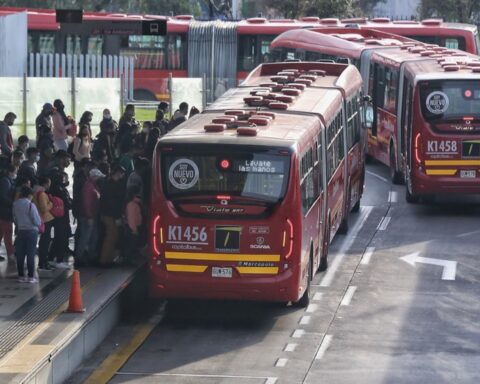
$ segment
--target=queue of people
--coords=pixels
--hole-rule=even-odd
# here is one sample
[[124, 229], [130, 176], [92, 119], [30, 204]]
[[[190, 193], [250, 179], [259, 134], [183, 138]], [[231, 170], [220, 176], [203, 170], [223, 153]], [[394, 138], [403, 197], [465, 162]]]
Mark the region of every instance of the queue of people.
[[[15, 148], [11, 128], [17, 116], [10, 111], [0, 123], [0, 241], [4, 241], [7, 257], [17, 265], [18, 281], [24, 283], [38, 283], [35, 272], [35, 255], [38, 254], [38, 271], [50, 271], [56, 268], [71, 268], [67, 258], [74, 256], [74, 267], [85, 265], [111, 266], [119, 260], [124, 263], [134, 263], [146, 241], [144, 234], [148, 215], [146, 210], [152, 156], [158, 138], [200, 111], [193, 106], [188, 116], [188, 103], [181, 103], [171, 120], [166, 119], [169, 103], [161, 102], [158, 107], [154, 121], [145, 121], [142, 126], [135, 118], [135, 105], [129, 104], [118, 122], [114, 120], [110, 111], [105, 108], [100, 123], [100, 132], [93, 138], [91, 123], [94, 117], [90, 111], [84, 111], [78, 123], [66, 114], [63, 100], [57, 99], [52, 103], [45, 103], [36, 120], [36, 147], [30, 146], [30, 140], [26, 135], [19, 136]], [[74, 162], [72, 193], [70, 195], [68, 167]], [[74, 236], [74, 249], [69, 248], [71, 236]], [[72, 232], [72, 223], [76, 223], [76, 231]], [[0, 255], [0, 262], [6, 260]], [[25, 274], [25, 259], [27, 266]]]

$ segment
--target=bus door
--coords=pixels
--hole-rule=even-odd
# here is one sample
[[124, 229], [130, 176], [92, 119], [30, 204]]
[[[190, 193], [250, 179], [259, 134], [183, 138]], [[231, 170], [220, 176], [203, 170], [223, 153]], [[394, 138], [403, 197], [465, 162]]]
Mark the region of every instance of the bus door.
[[413, 88], [411, 80], [404, 75], [403, 78], [403, 85], [402, 89], [403, 95], [402, 99], [404, 100], [401, 107], [400, 130], [400, 140], [399, 144], [404, 172], [407, 178], [412, 166], [412, 149], [414, 144], [412, 141], [412, 123], [413, 101]]
[[364, 120], [365, 126], [371, 133], [374, 118], [373, 107], [371, 100], [373, 93], [373, 86], [374, 82], [373, 75], [373, 67], [371, 61], [371, 57], [374, 51], [372, 50], [364, 50], [361, 55], [360, 64], [360, 70], [363, 81], [363, 86], [362, 90], [364, 95], [371, 101], [365, 101], [365, 109]]

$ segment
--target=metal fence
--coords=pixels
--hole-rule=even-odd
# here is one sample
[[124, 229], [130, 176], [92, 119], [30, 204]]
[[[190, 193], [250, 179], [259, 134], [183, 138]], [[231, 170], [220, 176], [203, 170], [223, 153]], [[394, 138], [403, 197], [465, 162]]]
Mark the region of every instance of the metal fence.
[[68, 78], [40, 77], [1, 77], [0, 98], [0, 119], [8, 112], [14, 112], [17, 116], [12, 132], [14, 138], [26, 133], [30, 138], [35, 138], [35, 119], [41, 111], [43, 104], [47, 102], [52, 103], [56, 99], [60, 99], [64, 102], [66, 113], [78, 121], [85, 110], [93, 113], [92, 129], [95, 133], [98, 129], [98, 125], [102, 118], [102, 112], [104, 108], [109, 108], [114, 118], [118, 120], [122, 111], [123, 100], [121, 78], [109, 78], [105, 79], [95, 78], [82, 78], [72, 77]]
[[35, 77], [75, 78], [120, 78], [121, 82], [122, 96], [125, 101], [133, 99], [134, 81], [134, 58], [114, 55], [80, 55], [50, 54], [30, 53], [28, 61], [28, 77]]

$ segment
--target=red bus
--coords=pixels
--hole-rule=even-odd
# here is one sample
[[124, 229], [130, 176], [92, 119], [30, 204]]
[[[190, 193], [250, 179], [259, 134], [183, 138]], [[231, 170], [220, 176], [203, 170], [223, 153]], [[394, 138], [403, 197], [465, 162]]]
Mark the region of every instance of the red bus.
[[[365, 33], [349, 31], [345, 35], [334, 30], [311, 31], [290, 31], [278, 37], [272, 44], [284, 60], [284, 55], [328, 55], [337, 60], [352, 60], [359, 66], [364, 82], [364, 93], [371, 96], [372, 102], [367, 114], [368, 138], [368, 154], [390, 167], [391, 180], [395, 183], [407, 182], [406, 200], [413, 203], [424, 197], [446, 192], [479, 193], [477, 169], [480, 164], [472, 141], [478, 140], [476, 109], [478, 101], [474, 88], [476, 83], [472, 82], [472, 88], [467, 86], [469, 78], [474, 79], [476, 68], [480, 65], [478, 56], [429, 44], [404, 42], [387, 47], [382, 39]], [[429, 78], [431, 84], [439, 84], [439, 91], [433, 91], [430, 99], [422, 93], [421, 88], [430, 89], [427, 82], [417, 84], [420, 80]], [[438, 102], [448, 106], [448, 110], [429, 113], [426, 102]], [[454, 128], [438, 128], [439, 121]], [[441, 89], [444, 81], [450, 87], [448, 92]], [[462, 152], [464, 146], [471, 145], [472, 151]], [[468, 93], [462, 100], [462, 89]], [[451, 82], [465, 77], [463, 82]]]
[[261, 65], [251, 73], [242, 87], [230, 90], [201, 114], [197, 115], [160, 139], [153, 159], [151, 207], [152, 214], [150, 272], [150, 291], [153, 296], [167, 298], [177, 297], [262, 300], [308, 304], [311, 280], [317, 269], [326, 269], [329, 243], [351, 210], [358, 210], [363, 188], [365, 131], [361, 127], [361, 76], [352, 65], [316, 63], [276, 63]]
[[[0, 16], [26, 10], [28, 14], [29, 42], [29, 52], [48, 54], [58, 53], [135, 56], [134, 91], [134, 98], [141, 100], [168, 99], [167, 77], [170, 73], [175, 77], [199, 76], [196, 70], [200, 64], [197, 51], [203, 47], [195, 47], [198, 41], [192, 34], [201, 28], [202, 22], [196, 22], [194, 27], [192, 15], [169, 17], [150, 15], [141, 15], [112, 14], [101, 12], [85, 12], [84, 17], [85, 23], [75, 26], [75, 31], [62, 31], [59, 24], [55, 22], [55, 11], [42, 9], [9, 8], [3, 7], [0, 11]], [[360, 28], [369, 27], [425, 40], [474, 53], [478, 51], [478, 31], [474, 25], [445, 23], [437, 20], [426, 20], [422, 22], [392, 22], [379, 18], [368, 21], [364, 19], [346, 19], [341, 21], [333, 18], [323, 19], [316, 17], [306, 17], [299, 20], [284, 19], [270, 20], [262, 18], [250, 18], [234, 24], [236, 34], [229, 36], [230, 43], [217, 45], [218, 57], [229, 57], [230, 60], [214, 70], [214, 79], [228, 78], [227, 87], [236, 85], [235, 80], [243, 80], [251, 70], [260, 63], [271, 61], [269, 45], [276, 36], [290, 29], [343, 27], [352, 23]], [[137, 22], [146, 19], [167, 19], [167, 36], [144, 36], [125, 33], [116, 35], [99, 33], [93, 29], [90, 22], [109, 24], [114, 21]], [[226, 24], [222, 23], [215, 30], [215, 36], [223, 32]], [[204, 71], [209, 78], [211, 67], [206, 64]], [[215, 92], [215, 84], [208, 83], [211, 93]], [[236, 49], [225, 51], [232, 44]]]

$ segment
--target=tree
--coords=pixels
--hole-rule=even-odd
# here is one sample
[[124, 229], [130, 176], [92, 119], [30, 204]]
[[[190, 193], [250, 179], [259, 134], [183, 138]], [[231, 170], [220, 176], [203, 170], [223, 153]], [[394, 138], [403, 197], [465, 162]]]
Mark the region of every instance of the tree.
[[436, 0], [422, 0], [419, 6], [419, 13], [422, 19], [426, 18], [435, 17], [442, 18], [446, 21], [453, 22], [458, 22], [475, 23], [480, 17], [480, 0], [444, 0], [440, 1]]
[[354, 9], [357, 2], [356, 0], [313, 0], [306, 8], [306, 15], [313, 15], [322, 18], [334, 17], [341, 18], [350, 17], [354, 15]]
[[286, 18], [290, 18], [294, 19], [299, 17], [304, 14], [305, 9], [312, 3], [312, 0], [267, 0], [266, 3], [267, 6], [275, 9]]

